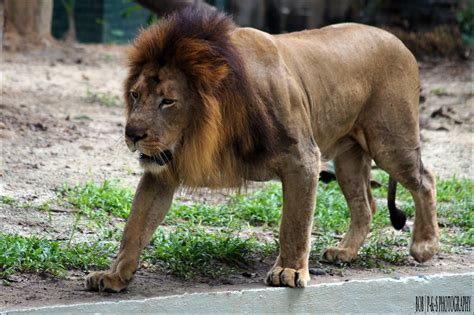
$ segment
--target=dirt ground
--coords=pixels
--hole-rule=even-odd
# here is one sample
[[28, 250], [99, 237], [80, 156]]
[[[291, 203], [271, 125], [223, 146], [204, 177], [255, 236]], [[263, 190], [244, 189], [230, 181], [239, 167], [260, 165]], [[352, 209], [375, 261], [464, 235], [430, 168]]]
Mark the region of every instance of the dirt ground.
[[[118, 46], [90, 45], [78, 45], [54, 51], [23, 54], [3, 53], [0, 67], [2, 84], [0, 107], [0, 138], [1, 142], [0, 195], [13, 197], [18, 200], [38, 204], [55, 197], [55, 188], [65, 183], [73, 184], [90, 180], [100, 182], [105, 179], [118, 179], [123, 185], [136, 186], [141, 172], [135, 156], [127, 150], [122, 137], [124, 124], [121, 96], [123, 79], [126, 73], [123, 59], [126, 48]], [[421, 115], [423, 160], [438, 176], [449, 177], [456, 175], [474, 179], [472, 162], [473, 146], [473, 67], [469, 62], [433, 61], [420, 64], [422, 82]], [[178, 280], [164, 272], [142, 269], [126, 292], [118, 295], [88, 292], [83, 289], [83, 272], [72, 272], [70, 278], [61, 280], [45, 275], [23, 274], [9, 277], [8, 286], [0, 284], [0, 310], [16, 307], [160, 296], [186, 292], [263, 287], [262, 279], [271, 262], [262, 262], [250, 270], [257, 277], [248, 277], [238, 274], [219, 282], [202, 279], [187, 281]], [[56, 239], [65, 239], [74, 223], [73, 213], [64, 209], [53, 209], [53, 226], [49, 222], [48, 213], [5, 205], [0, 211], [0, 232], [28, 235], [44, 235]], [[461, 255], [438, 254], [431, 262], [421, 265], [415, 263], [389, 272], [348, 269], [341, 273], [332, 269], [322, 276], [313, 276], [315, 283], [387, 276], [420, 275], [443, 272], [472, 271], [473, 252]], [[225, 194], [210, 194], [203, 189], [192, 197], [202, 202], [214, 202], [225, 199]], [[96, 98], [101, 95], [110, 106], [103, 106]], [[84, 237], [94, 231], [84, 231]]]

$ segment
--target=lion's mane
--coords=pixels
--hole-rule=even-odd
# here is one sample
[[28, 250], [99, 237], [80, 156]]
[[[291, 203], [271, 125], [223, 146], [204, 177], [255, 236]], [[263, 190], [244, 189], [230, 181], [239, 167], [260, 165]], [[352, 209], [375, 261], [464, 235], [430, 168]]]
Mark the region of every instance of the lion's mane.
[[127, 92], [145, 64], [154, 63], [156, 67], [171, 66], [183, 72], [188, 80], [188, 85], [199, 95], [200, 101], [198, 113], [183, 135], [182, 147], [172, 166], [186, 186], [222, 186], [223, 181], [229, 186], [240, 185], [246, 163], [257, 164], [273, 154], [276, 140], [272, 117], [255, 91], [254, 83], [250, 82], [246, 73], [243, 60], [230, 39], [230, 33], [236, 28], [231, 19], [224, 14], [217, 11], [205, 11], [190, 7], [172, 15], [166, 19], [142, 31], [135, 41], [129, 53], [128, 61], [130, 74], [125, 84], [125, 91]]

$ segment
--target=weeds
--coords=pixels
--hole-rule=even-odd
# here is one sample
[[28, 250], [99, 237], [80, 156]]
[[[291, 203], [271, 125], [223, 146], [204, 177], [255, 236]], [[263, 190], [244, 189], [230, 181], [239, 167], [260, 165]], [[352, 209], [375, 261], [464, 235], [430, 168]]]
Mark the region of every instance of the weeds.
[[14, 198], [10, 196], [0, 196], [0, 202], [4, 204], [12, 206], [13, 205], [17, 204], [17, 200]]
[[[164, 223], [168, 228], [158, 230], [145, 252], [145, 260], [164, 267], [180, 278], [189, 278], [194, 276], [219, 277], [269, 255], [277, 255], [278, 245], [258, 241], [254, 236], [243, 237], [241, 232], [257, 227], [261, 230], [276, 234], [281, 215], [282, 201], [281, 184], [272, 182], [254, 192], [232, 195], [227, 203], [218, 205], [195, 203], [190, 205], [175, 201]], [[68, 246], [68, 241], [51, 241], [35, 238], [1, 235], [0, 256], [1, 270], [3, 274], [29, 270], [33, 271], [40, 270], [55, 273], [72, 268], [88, 269], [90, 265], [100, 268], [108, 265], [109, 255], [114, 253], [123, 230], [116, 225], [106, 227], [101, 224], [112, 216], [127, 219], [134, 193], [129, 189], [120, 187], [115, 181], [104, 181], [101, 185], [89, 182], [82, 185], [72, 186], [65, 185], [59, 189], [59, 197], [78, 209], [76, 220], [83, 214], [99, 223], [96, 242], [92, 246], [84, 243]], [[474, 217], [474, 180], [453, 178], [437, 180], [438, 212], [442, 229], [442, 249], [447, 252], [463, 251], [462, 246], [473, 247]], [[373, 218], [371, 232], [353, 265], [365, 268], [390, 268], [407, 262], [410, 232], [392, 232], [386, 205], [388, 175], [377, 170], [373, 176], [383, 185], [373, 190], [373, 195], [378, 201], [378, 210]], [[336, 246], [347, 230], [350, 217], [346, 202], [336, 182], [320, 184], [318, 188], [318, 198], [315, 214], [314, 240], [311, 255], [312, 261], [319, 261], [322, 250], [329, 246]], [[414, 218], [415, 208], [410, 193], [398, 184], [397, 202], [410, 218]], [[25, 205], [10, 197], [3, 196], [0, 203], [21, 207]], [[51, 205], [35, 207], [50, 213]]]
[[86, 270], [92, 267], [99, 268], [103, 268], [109, 265], [110, 261], [110, 256], [115, 253], [116, 246], [110, 243], [103, 242], [91, 243], [79, 243], [68, 247], [63, 241], [48, 240], [39, 238], [32, 236], [28, 237], [17, 235], [0, 234], [0, 276], [2, 277], [17, 272], [46, 272], [55, 275], [64, 276], [67, 269], [79, 269]]
[[282, 205], [282, 200], [281, 185], [278, 183], [270, 183], [263, 189], [245, 195], [239, 194], [231, 197], [230, 207], [235, 210], [235, 215], [244, 221], [246, 221], [251, 225], [260, 225], [277, 226], [280, 220]]
[[441, 97], [446, 96], [450, 96], [450, 95], [445, 88], [439, 87], [441, 88], [436, 88], [431, 90], [430, 93], [436, 96]]
[[246, 265], [254, 255], [267, 253], [270, 245], [266, 245], [258, 242], [254, 237], [242, 238], [227, 232], [209, 232], [200, 227], [190, 226], [181, 226], [171, 233], [167, 233], [160, 230], [156, 233], [151, 243], [151, 248], [145, 256], [149, 260], [162, 265], [178, 277], [183, 278], [188, 278], [198, 275], [210, 277], [216, 277], [224, 275], [231, 271], [235, 267]]
[[198, 203], [190, 205], [185, 204], [175, 201], [166, 217], [164, 224], [172, 225], [186, 223], [201, 225], [228, 227], [239, 227], [241, 224], [241, 220], [235, 214], [232, 209], [227, 206], [229, 205], [211, 205]]
[[402, 265], [406, 263], [409, 240], [408, 233], [392, 234], [386, 233], [383, 231], [375, 231], [366, 241], [363, 247], [359, 251], [358, 257], [354, 263], [356, 265], [360, 265], [367, 268], [384, 268], [386, 264], [397, 265]]
[[109, 93], [106, 93], [97, 91], [93, 92], [88, 89], [87, 88], [86, 95], [86, 101], [90, 103], [98, 103], [103, 106], [108, 107], [114, 107], [118, 106], [119, 98], [116, 96]]
[[129, 189], [123, 188], [119, 186], [114, 182], [106, 180], [101, 184], [96, 184], [92, 182], [88, 182], [84, 185], [70, 186], [66, 184], [61, 187], [58, 191], [60, 196], [64, 197], [67, 201], [89, 217], [94, 220], [103, 221], [103, 219], [109, 215], [114, 215], [121, 218], [127, 218], [133, 197], [133, 192]]

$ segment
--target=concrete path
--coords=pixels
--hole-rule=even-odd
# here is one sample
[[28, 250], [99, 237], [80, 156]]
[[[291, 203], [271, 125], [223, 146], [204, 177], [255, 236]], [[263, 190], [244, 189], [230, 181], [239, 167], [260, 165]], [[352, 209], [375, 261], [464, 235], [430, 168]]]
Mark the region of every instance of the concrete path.
[[201, 293], [152, 298], [141, 300], [136, 300], [51, 306], [40, 308], [4, 311], [0, 314], [79, 314], [92, 313], [96, 314], [195, 313], [244, 313], [389, 313], [427, 313], [456, 312], [456, 314], [472, 314], [472, 304], [474, 272], [472, 273], [435, 275], [429, 276], [379, 279], [371, 280], [356, 280], [342, 283], [320, 284], [312, 285], [304, 289], [270, 288], [210, 293]]

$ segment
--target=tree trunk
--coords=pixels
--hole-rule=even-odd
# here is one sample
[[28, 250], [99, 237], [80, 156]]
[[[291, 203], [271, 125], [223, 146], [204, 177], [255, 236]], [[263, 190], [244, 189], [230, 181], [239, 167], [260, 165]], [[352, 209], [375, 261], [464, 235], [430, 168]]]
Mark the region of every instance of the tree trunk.
[[50, 46], [54, 41], [51, 34], [52, 17], [53, 9], [53, 0], [5, 0], [5, 13], [6, 23], [5, 38], [8, 42], [6, 46], [14, 50], [19, 49], [27, 49], [36, 46]]
[[[0, 24], [1, 22], [0, 29], [0, 41], [3, 43], [4, 41], [5, 23], [5, 9], [4, 0], [0, 0]], [[0, 52], [2, 52], [3, 44], [0, 48]]]
[[76, 34], [75, 19], [74, 14], [75, 0], [63, 0], [63, 4], [65, 8], [67, 14], [68, 22], [68, 29], [64, 37], [65, 42], [70, 43], [72, 43], [76, 41]]

